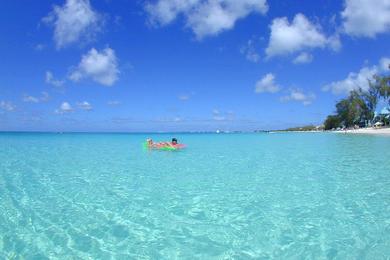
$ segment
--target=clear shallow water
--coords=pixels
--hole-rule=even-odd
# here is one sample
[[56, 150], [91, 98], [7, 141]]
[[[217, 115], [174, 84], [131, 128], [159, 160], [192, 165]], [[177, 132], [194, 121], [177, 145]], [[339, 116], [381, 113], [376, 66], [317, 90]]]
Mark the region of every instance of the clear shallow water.
[[[289, 259], [389, 259], [390, 253], [390, 138], [377, 136], [363, 136], [336, 134], [228, 134], [224, 135], [202, 134], [174, 135], [189, 146], [180, 152], [143, 151], [141, 143], [148, 136], [139, 134], [13, 134], [2, 133], [0, 137], [0, 258], [25, 258], [30, 259], [61, 258], [126, 259], [130, 258], [151, 259], [266, 259], [270, 258]], [[156, 140], [170, 139], [171, 135], [151, 135]]]

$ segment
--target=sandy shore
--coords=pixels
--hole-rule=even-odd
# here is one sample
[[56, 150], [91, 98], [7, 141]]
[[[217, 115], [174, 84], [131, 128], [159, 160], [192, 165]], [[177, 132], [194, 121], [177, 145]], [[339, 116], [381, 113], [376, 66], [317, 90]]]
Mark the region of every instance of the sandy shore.
[[362, 129], [357, 129], [341, 131], [337, 131], [338, 133], [342, 133], [359, 134], [369, 134], [386, 135], [390, 135], [390, 128], [360, 128]]

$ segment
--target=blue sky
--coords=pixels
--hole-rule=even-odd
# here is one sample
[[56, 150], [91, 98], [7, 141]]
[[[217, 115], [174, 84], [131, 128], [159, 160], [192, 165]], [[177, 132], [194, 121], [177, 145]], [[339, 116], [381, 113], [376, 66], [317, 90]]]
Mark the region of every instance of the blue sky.
[[308, 124], [320, 124], [328, 114], [334, 112], [334, 103], [355, 87], [367, 87], [367, 81], [373, 74], [386, 73], [390, 59], [390, 0], [351, 0], [339, 1], [327, 0], [309, 1], [243, 0], [150, 0], [140, 1], [110, 0], [82, 0], [38, 1], [16, 0], [1, 2], [0, 20], [0, 131], [172, 131], [277, 129]]

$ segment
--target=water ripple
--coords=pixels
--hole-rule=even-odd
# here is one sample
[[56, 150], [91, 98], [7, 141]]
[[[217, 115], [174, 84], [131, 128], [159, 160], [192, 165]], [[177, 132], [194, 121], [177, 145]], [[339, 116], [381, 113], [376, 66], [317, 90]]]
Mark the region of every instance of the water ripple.
[[[387, 259], [390, 254], [390, 177], [389, 151], [390, 137], [352, 136], [326, 134], [297, 134], [185, 135], [177, 136], [189, 146], [181, 152], [148, 152], [140, 148], [145, 135], [93, 134], [0, 134], [0, 259], [51, 259], [55, 258], [112, 259], [271, 259]], [[162, 139], [170, 136], [159, 135], [152, 138]]]

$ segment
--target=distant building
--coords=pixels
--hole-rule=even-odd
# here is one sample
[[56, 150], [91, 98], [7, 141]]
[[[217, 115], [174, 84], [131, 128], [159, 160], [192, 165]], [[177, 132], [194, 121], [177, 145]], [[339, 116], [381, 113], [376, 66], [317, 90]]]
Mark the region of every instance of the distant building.
[[380, 122], [384, 124], [384, 125], [388, 125], [390, 122], [390, 108], [388, 107], [384, 107], [379, 113], [375, 113], [374, 122], [374, 124]]

